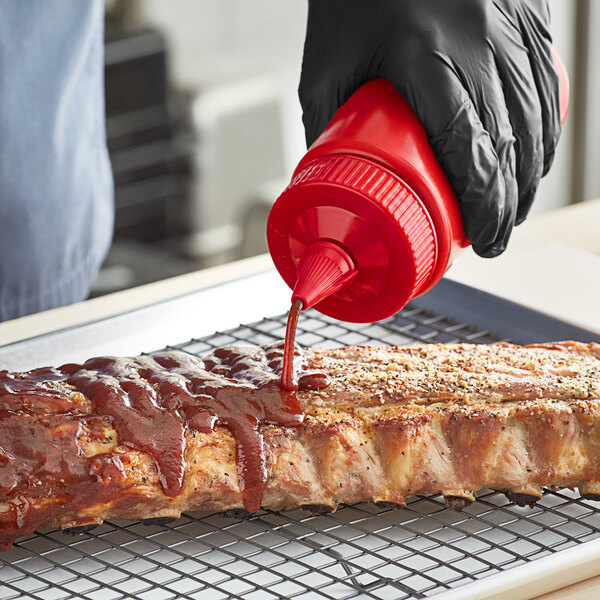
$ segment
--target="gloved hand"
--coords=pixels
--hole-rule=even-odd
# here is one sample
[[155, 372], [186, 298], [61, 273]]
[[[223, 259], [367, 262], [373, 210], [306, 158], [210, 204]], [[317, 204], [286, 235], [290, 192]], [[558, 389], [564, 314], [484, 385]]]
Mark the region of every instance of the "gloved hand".
[[423, 124], [432, 147], [458, 198], [467, 236], [477, 254], [489, 258], [504, 252], [513, 226], [526, 218], [540, 180], [550, 168], [561, 129], [559, 109], [559, 82], [552, 58], [548, 0], [309, 0], [309, 16], [299, 92], [307, 141], [309, 146], [324, 129], [336, 111], [359, 86], [373, 78], [388, 78], [408, 102]]

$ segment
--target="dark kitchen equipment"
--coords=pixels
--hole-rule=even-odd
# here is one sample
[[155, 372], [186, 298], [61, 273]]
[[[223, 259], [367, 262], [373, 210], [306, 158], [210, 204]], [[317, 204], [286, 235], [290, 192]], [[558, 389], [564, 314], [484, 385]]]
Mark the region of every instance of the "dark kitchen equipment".
[[143, 242], [153, 242], [181, 232], [185, 225], [177, 220], [176, 215], [181, 214], [188, 199], [191, 176], [190, 145], [185, 142], [189, 132], [182, 111], [176, 111], [179, 107], [169, 84], [167, 65], [167, 44], [163, 34], [153, 29], [127, 29], [117, 20], [109, 17], [106, 24], [105, 47], [105, 73], [107, 141], [115, 180], [115, 240], [132, 239]]

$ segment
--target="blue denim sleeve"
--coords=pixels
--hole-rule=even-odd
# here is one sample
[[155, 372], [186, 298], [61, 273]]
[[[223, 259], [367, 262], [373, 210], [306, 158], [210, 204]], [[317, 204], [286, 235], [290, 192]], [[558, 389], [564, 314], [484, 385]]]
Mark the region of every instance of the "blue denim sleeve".
[[113, 185], [105, 138], [103, 59], [103, 0], [3, 0], [0, 4], [0, 321], [78, 301], [86, 297], [111, 242], [114, 214]]

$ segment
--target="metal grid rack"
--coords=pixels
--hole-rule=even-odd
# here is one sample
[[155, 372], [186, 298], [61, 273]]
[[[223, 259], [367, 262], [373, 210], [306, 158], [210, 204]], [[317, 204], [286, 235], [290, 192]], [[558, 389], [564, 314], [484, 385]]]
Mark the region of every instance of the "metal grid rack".
[[[413, 498], [405, 509], [380, 509], [370, 503], [344, 507], [332, 515], [311, 516], [301, 510], [278, 513], [263, 511], [245, 521], [216, 514], [190, 514], [164, 526], [136, 523], [106, 523], [92, 532], [73, 538], [57, 532], [27, 536], [0, 558], [0, 596], [1, 600], [32, 599], [148, 600], [237, 598], [247, 600], [293, 598], [305, 600], [358, 598], [375, 599], [426, 598], [600, 536], [600, 514], [591, 502], [579, 500], [570, 491], [548, 492], [534, 509], [513, 507], [501, 493], [486, 491], [479, 496], [478, 501], [460, 513], [445, 508], [442, 496]], [[494, 342], [502, 337], [409, 305], [397, 315], [378, 325], [343, 324], [311, 311], [304, 313], [299, 325], [298, 342], [304, 345], [335, 346], [345, 344], [407, 344], [423, 342]], [[285, 314], [175, 346], [187, 352], [203, 355], [216, 346], [237, 342], [267, 343], [284, 336]]]

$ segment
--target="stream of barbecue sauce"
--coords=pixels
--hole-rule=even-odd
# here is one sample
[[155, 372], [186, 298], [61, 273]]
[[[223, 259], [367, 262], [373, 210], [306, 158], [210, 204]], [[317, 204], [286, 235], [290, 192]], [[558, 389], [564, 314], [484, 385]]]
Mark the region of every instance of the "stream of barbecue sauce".
[[283, 390], [294, 391], [298, 389], [298, 384], [295, 380], [294, 358], [295, 354], [294, 350], [296, 346], [295, 342], [297, 326], [300, 314], [303, 307], [302, 299], [296, 298], [292, 302], [287, 321], [284, 345], [284, 349], [280, 383]]
[[[305, 417], [295, 390], [321, 389], [330, 384], [326, 374], [309, 371], [291, 336], [286, 348], [279, 342], [266, 347], [250, 346], [224, 346], [203, 360], [182, 352], [165, 352], [134, 358], [95, 357], [82, 364], [69, 364], [56, 368], [43, 368], [24, 373], [0, 372], [0, 498], [17, 490], [25, 496], [29, 491], [38, 497], [57, 495], [57, 488], [74, 491], [80, 485], [82, 498], [100, 477], [76, 443], [82, 425], [94, 419], [108, 418], [117, 433], [119, 444], [148, 453], [154, 459], [164, 494], [173, 498], [182, 490], [186, 463], [186, 430], [210, 433], [218, 423], [231, 431], [235, 441], [237, 470], [244, 506], [250, 513], [259, 510], [267, 481], [267, 470], [261, 426], [299, 427]], [[44, 519], [40, 514], [28, 516], [23, 508], [17, 517], [20, 532], [33, 531]], [[284, 363], [287, 369], [284, 388], [280, 380]], [[104, 477], [104, 490], [110, 487], [110, 477]], [[92, 409], [77, 392], [81, 392], [92, 404]], [[294, 383], [294, 367], [301, 372]], [[54, 427], [62, 428], [59, 435], [52, 434]], [[57, 383], [67, 383], [71, 389]]]

